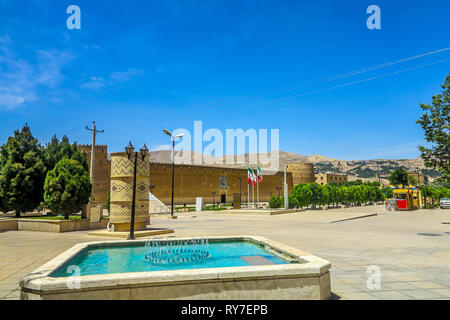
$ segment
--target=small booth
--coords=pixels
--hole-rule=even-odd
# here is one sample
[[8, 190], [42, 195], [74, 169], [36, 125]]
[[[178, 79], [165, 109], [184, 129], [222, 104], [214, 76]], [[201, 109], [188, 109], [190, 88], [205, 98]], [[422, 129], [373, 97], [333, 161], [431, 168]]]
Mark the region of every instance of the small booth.
[[416, 188], [407, 188], [405, 189], [393, 189], [393, 198], [396, 203], [395, 210], [400, 211], [410, 211], [420, 209], [422, 202], [420, 190]]

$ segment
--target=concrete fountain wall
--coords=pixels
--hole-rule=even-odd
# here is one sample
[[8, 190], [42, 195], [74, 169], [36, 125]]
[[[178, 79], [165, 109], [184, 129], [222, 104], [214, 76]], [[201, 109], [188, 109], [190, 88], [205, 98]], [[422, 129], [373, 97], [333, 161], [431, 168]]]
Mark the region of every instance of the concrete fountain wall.
[[[118, 273], [55, 278], [50, 275], [65, 265], [84, 250], [96, 247], [105, 247], [121, 245], [128, 246], [131, 241], [95, 242], [78, 244], [25, 277], [20, 281], [21, 291], [21, 299], [55, 300], [118, 300], [141, 299], [157, 300], [162, 299], [187, 299], [192, 300], [215, 299], [247, 300], [252, 299], [274, 299], [278, 300], [293, 299], [305, 299], [322, 300], [331, 298], [330, 274], [329, 270], [331, 266], [330, 262], [310, 254], [262, 237], [250, 236], [238, 236], [234, 237], [208, 237], [209, 243], [214, 242], [240, 240], [250, 241], [264, 246], [266, 250], [270, 250], [278, 252], [300, 262], [300, 263], [195, 269], [186, 269], [161, 271]], [[137, 239], [134, 243], [144, 245], [145, 241]], [[78, 287], [74, 288], [72, 284], [74, 280], [78, 281]], [[190, 240], [190, 238], [181, 238], [177, 240]]]

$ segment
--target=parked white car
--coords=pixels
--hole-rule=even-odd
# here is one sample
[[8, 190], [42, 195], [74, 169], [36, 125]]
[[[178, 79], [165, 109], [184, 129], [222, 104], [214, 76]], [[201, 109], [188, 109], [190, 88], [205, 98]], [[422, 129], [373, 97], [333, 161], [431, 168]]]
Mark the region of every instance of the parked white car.
[[450, 198], [442, 198], [440, 201], [440, 207], [443, 208], [450, 208]]

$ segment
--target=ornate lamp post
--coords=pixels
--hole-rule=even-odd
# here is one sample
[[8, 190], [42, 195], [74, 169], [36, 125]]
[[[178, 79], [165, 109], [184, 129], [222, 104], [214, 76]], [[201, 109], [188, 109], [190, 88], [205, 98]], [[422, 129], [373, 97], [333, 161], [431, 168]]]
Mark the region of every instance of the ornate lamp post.
[[[128, 158], [130, 161], [133, 154], [134, 153], [134, 166], [133, 181], [132, 204], [131, 212], [130, 231], [129, 236], [126, 240], [134, 240], [134, 236], [135, 214], [136, 192], [136, 184], [137, 168], [138, 152], [134, 152], [134, 147], [133, 146], [130, 141], [128, 146], [125, 147]], [[148, 154], [148, 150], [145, 144], [144, 145], [140, 150], [139, 154], [141, 157], [144, 162], [145, 158]]]
[[163, 132], [169, 136], [171, 137], [172, 141], [172, 184], [171, 203], [171, 216], [173, 219], [174, 200], [174, 158], [174, 154], [175, 140], [184, 136], [184, 134], [179, 134], [175, 136], [169, 131], [166, 129], [164, 129]]
[[279, 199], [281, 196], [281, 192], [282, 188], [283, 187], [279, 186], [275, 188], [278, 190], [279, 194]]

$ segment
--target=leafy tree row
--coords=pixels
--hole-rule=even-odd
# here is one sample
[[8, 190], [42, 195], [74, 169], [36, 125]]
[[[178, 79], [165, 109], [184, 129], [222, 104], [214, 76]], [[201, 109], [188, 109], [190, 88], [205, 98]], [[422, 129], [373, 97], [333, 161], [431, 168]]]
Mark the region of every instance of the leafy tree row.
[[317, 206], [326, 205], [330, 206], [331, 205], [336, 206], [340, 203], [359, 205], [363, 203], [372, 203], [385, 200], [385, 192], [377, 186], [367, 183], [358, 185], [332, 184], [328, 184], [324, 186], [316, 183], [311, 183], [309, 184], [300, 184], [295, 186], [291, 192], [290, 198], [290, 202], [294, 203], [296, 207], [300, 207], [301, 208], [311, 206], [314, 208]]
[[440, 201], [440, 199], [445, 198], [450, 198], [450, 188], [447, 188], [443, 186], [422, 186], [421, 188], [421, 192], [424, 199], [425, 203], [429, 203], [429, 200], [426, 199], [431, 199], [432, 204], [433, 204]]
[[88, 202], [91, 189], [86, 155], [79, 150], [76, 143], [71, 144], [65, 135], [60, 142], [56, 135], [43, 147], [33, 135], [29, 126], [25, 125], [21, 130], [16, 130], [6, 143], [0, 147], [0, 211], [6, 212], [15, 211], [16, 217], [20, 217], [21, 213], [33, 210], [43, 206], [49, 207], [54, 213], [63, 213], [68, 219], [68, 214], [79, 211], [83, 205]]

